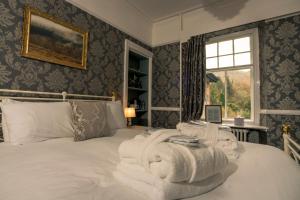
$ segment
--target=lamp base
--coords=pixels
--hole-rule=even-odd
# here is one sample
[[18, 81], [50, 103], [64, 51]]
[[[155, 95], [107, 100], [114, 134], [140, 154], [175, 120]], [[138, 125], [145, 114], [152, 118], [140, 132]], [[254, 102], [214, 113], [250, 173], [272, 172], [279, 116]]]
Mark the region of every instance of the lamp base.
[[128, 120], [127, 124], [129, 127], [132, 126], [132, 119], [130, 118], [128, 118]]

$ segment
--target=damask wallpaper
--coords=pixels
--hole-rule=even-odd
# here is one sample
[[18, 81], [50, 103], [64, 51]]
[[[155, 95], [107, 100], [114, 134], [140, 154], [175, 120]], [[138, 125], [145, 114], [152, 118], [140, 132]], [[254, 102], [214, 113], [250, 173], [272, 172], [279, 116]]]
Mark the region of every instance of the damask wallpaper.
[[[152, 89], [152, 107], [180, 107], [180, 42], [177, 43], [169, 44], [153, 48], [153, 64]], [[171, 111], [152, 111], [152, 126], [157, 127], [174, 128], [179, 121], [179, 112]]]
[[291, 132], [292, 136], [300, 141], [300, 116], [288, 115], [261, 115], [261, 123], [269, 128], [268, 140], [268, 144], [281, 148], [283, 148], [283, 143], [281, 135], [281, 126], [283, 123], [287, 123], [291, 125]]
[[[269, 22], [267, 22], [260, 27], [260, 53], [261, 85], [261, 109], [300, 110], [300, 15], [291, 17]], [[300, 116], [272, 115], [261, 115], [261, 123], [271, 128], [268, 140], [269, 144], [280, 147], [282, 147], [281, 130], [280, 130], [282, 123], [286, 123], [290, 124], [292, 128], [291, 132], [300, 142]]]
[[[76, 93], [102, 95], [111, 95], [111, 91], [116, 91], [119, 96], [121, 95], [123, 82], [123, 59], [124, 39], [129, 39], [148, 49], [151, 49], [135, 39], [106, 23], [94, 17], [74, 6], [62, 0], [5, 0], [0, 2], [0, 87], [3, 88], [44, 91], [51, 92], [59, 92], [66, 91], [72, 93]], [[89, 31], [87, 70], [82, 70], [35, 60], [26, 58], [20, 56], [22, 36], [23, 14], [23, 9], [25, 5], [29, 5], [53, 16]]]
[[153, 111], [152, 109], [152, 126], [158, 128], [176, 128], [176, 124], [180, 121], [180, 113], [177, 111]]
[[180, 93], [180, 42], [166, 45], [153, 48], [153, 67], [152, 72], [153, 70], [152, 85], [152, 107], [179, 107]]
[[293, 110], [300, 109], [300, 15], [266, 23], [261, 29], [261, 36], [260, 40], [262, 45], [261, 48], [261, 61], [260, 59], [262, 86], [262, 107], [265, 109], [272, 109]]

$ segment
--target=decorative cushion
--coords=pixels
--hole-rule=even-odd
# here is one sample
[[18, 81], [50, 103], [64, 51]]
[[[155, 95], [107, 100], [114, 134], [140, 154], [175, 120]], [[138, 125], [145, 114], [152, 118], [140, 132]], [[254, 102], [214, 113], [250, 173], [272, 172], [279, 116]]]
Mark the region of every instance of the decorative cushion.
[[87, 139], [100, 137], [107, 136], [111, 135], [111, 131], [107, 122], [107, 115], [106, 102], [99, 101], [95, 102], [81, 101], [73, 101], [69, 103], [71, 103], [73, 114], [74, 136], [74, 140], [77, 141], [87, 140]]
[[108, 121], [109, 125], [112, 130], [124, 128], [128, 127], [127, 126], [127, 122], [125, 117], [123, 108], [120, 100], [115, 102], [107, 102], [107, 109]]

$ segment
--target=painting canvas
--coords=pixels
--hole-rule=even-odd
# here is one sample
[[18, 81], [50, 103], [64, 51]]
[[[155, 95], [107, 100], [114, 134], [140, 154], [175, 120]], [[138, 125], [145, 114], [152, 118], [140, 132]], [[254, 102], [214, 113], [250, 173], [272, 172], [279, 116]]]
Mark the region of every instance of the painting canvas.
[[88, 33], [80, 30], [80, 29], [64, 22], [58, 20], [48, 15], [30, 7], [26, 7], [24, 17], [24, 26], [22, 55], [31, 58], [59, 64], [77, 68], [86, 69], [87, 51], [87, 41]]

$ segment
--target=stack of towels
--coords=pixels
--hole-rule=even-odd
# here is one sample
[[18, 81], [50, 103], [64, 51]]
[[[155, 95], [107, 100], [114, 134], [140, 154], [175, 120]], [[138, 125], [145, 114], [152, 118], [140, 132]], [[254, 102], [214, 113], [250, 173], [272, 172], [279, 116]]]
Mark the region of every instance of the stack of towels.
[[[180, 130], [172, 129], [164, 129], [153, 132], [150, 136], [142, 135], [138, 135], [133, 139], [125, 141], [119, 146], [120, 162], [114, 175], [119, 181], [134, 189], [147, 195], [152, 199], [158, 200], [161, 199], [178, 199], [196, 196], [209, 191], [213, 189], [224, 182], [226, 178], [223, 174], [228, 164], [228, 158], [223, 149], [213, 145], [219, 143], [207, 138], [207, 134], [199, 133], [203, 131], [197, 124], [194, 128], [198, 128], [199, 139], [198, 136], [186, 134], [183, 130], [189, 132], [188, 129], [191, 128], [189, 124], [179, 124]], [[204, 140], [204, 134], [206, 139]]]
[[229, 127], [219, 126], [221, 125], [205, 122], [194, 122], [192, 123], [178, 123], [176, 127], [177, 130], [183, 135], [191, 136], [199, 138], [203, 143], [209, 146], [213, 146], [222, 149], [224, 153], [225, 153], [229, 160], [234, 160], [238, 159], [239, 155], [238, 143], [237, 139], [234, 134], [232, 134]]

